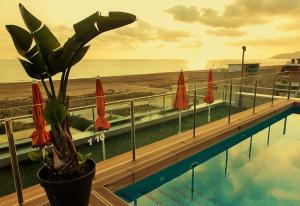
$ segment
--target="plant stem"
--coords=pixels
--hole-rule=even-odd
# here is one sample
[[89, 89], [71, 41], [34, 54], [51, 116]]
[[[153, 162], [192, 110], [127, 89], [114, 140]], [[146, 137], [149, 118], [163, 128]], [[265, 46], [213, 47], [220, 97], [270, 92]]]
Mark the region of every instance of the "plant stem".
[[43, 78], [41, 80], [44, 88], [49, 99], [52, 99], [52, 96]]
[[53, 81], [51, 76], [49, 76], [49, 81], [52, 94], [52, 95], [55, 99], [56, 97], [54, 86]]
[[70, 62], [70, 64], [68, 68], [67, 67], [66, 72], [64, 78], [64, 84], [62, 92], [62, 99], [63, 103], [66, 103], [66, 95], [68, 82], [69, 74], [73, 65], [72, 62], [73, 64], [74, 59], [78, 53], [79, 49], [78, 49], [73, 56]]
[[65, 71], [63, 71], [61, 77], [59, 91], [58, 96], [58, 100], [62, 103], [63, 103], [62, 98], [62, 94], [64, 85], [64, 81]]
[[64, 79], [64, 87], [63, 88], [62, 99], [65, 104], [66, 101], [66, 94], [67, 90], [68, 80], [69, 74], [72, 67], [71, 65], [68, 69], [67, 67], [66, 73]]

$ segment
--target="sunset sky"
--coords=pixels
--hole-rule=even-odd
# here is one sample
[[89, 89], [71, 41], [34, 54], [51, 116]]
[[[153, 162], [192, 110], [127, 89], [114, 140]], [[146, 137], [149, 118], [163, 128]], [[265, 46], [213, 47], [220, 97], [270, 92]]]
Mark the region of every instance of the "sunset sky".
[[73, 24], [97, 11], [105, 15], [110, 11], [123, 11], [133, 13], [138, 17], [138, 21], [129, 26], [110, 32], [104, 33], [91, 42], [92, 46], [86, 57], [92, 59], [177, 59], [187, 59], [191, 61], [196, 61], [208, 59], [237, 59], [241, 57], [241, 45], [247, 45], [247, 58], [257, 59], [270, 57], [279, 53], [300, 51], [300, 0], [294, 0], [164, 0], [153, 0], [149, 1], [141, 0], [58, 0], [25, 0], [21, 1], [11, 0], [1, 0], [0, 37], [0, 59], [15, 58], [17, 54], [10, 38], [4, 27], [5, 24], [16, 24], [25, 27], [18, 9], [19, 1], [36, 16], [49, 26], [62, 43], [73, 34]]

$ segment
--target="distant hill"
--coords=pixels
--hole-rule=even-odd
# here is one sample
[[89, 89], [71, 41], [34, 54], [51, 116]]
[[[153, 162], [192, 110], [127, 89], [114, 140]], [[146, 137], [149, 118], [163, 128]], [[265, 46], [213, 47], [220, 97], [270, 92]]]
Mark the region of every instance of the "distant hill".
[[275, 59], [289, 59], [296, 58], [300, 58], [300, 51], [295, 51], [297, 52], [289, 53], [284, 53], [276, 55], [270, 58]]

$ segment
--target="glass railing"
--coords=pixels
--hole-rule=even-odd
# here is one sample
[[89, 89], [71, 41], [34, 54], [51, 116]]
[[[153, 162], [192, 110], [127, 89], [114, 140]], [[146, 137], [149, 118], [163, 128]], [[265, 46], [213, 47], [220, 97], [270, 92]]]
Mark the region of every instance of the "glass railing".
[[[189, 105], [188, 109], [180, 112], [173, 108], [177, 87], [174, 85], [167, 88], [160, 88], [153, 92], [146, 90], [135, 90], [135, 92], [127, 92], [119, 93], [111, 92], [106, 95], [106, 117], [112, 125], [108, 131], [96, 132], [94, 126], [97, 115], [95, 101], [95, 97], [73, 98], [70, 99], [71, 130], [75, 144], [81, 153], [92, 153], [92, 158], [98, 162], [108, 159], [127, 152], [132, 152], [128, 160], [129, 161], [133, 158], [135, 149], [147, 145], [174, 135], [180, 135], [187, 130], [191, 130], [195, 131], [197, 127], [226, 117], [230, 123], [231, 115], [249, 109], [254, 108], [265, 103], [275, 104], [277, 99], [287, 100], [289, 98], [298, 98], [300, 95], [300, 89], [299, 81], [288, 73], [270, 74], [249, 76], [242, 79], [238, 78], [216, 81], [213, 82], [213, 90], [214, 102], [209, 105], [203, 101], [207, 91], [207, 83], [186, 84]], [[25, 105], [25, 106], [5, 108], [0, 110], [0, 162], [2, 162], [0, 172], [3, 177], [12, 177], [10, 172], [9, 149], [4, 121], [10, 121], [12, 124], [14, 138], [20, 167], [20, 171], [23, 188], [30, 186], [36, 183], [35, 178], [36, 171], [41, 165], [40, 163], [30, 162], [22, 163], [27, 160], [27, 153], [32, 151], [30, 137], [34, 129], [31, 113], [32, 105]], [[0, 196], [14, 192], [12, 185], [14, 181], [8, 181], [9, 189], [1, 186]], [[134, 158], [139, 158], [138, 154]], [[5, 193], [1, 190], [5, 188]], [[181, 121], [178, 120], [181, 115]], [[47, 126], [48, 131], [51, 128]]]

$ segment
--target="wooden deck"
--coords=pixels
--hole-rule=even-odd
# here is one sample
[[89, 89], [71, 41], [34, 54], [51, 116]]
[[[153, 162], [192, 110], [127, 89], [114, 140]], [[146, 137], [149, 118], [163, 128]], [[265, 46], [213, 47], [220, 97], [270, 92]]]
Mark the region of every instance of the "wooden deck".
[[[175, 135], [143, 147], [136, 150], [137, 160], [132, 162], [131, 151], [98, 163], [96, 167], [96, 175], [93, 184], [90, 200], [90, 205], [111, 206], [129, 206], [117, 196], [113, 192], [128, 185], [132, 184], [161, 170], [167, 167], [215, 144], [242, 130], [243, 130], [258, 122], [269, 118], [275, 114], [290, 108], [295, 105], [299, 106], [299, 103], [292, 100], [281, 100], [274, 101], [274, 106], [270, 108], [270, 103], [261, 105], [256, 108], [256, 113], [252, 115], [252, 109], [247, 110], [231, 116], [231, 124], [228, 124], [228, 117], [197, 128], [196, 131], [196, 137], [192, 137], [192, 130], [184, 132], [179, 135]], [[24, 199], [25, 201], [24, 206], [44, 206], [48, 205], [47, 198], [43, 190], [38, 184], [23, 190]], [[17, 205], [16, 194], [11, 194], [0, 198], [0, 206], [13, 206]]]

